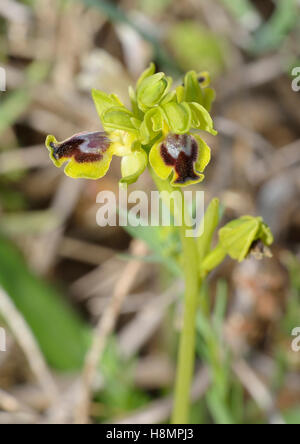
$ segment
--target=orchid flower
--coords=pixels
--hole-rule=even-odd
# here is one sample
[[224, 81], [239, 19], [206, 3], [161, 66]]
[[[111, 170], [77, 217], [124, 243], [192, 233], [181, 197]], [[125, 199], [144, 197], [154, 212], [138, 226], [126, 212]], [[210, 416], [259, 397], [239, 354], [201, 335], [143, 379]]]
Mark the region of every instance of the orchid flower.
[[210, 78], [207, 73], [196, 74], [192, 71], [186, 74], [183, 84], [172, 90], [172, 79], [163, 73], [155, 73], [155, 67], [152, 63], [138, 80], [135, 89], [129, 88], [132, 110], [127, 109], [117, 96], [93, 89], [92, 94], [104, 131], [94, 131], [77, 134], [60, 143], [52, 134], [46, 138], [46, 145], [50, 153], [50, 158], [57, 167], [65, 166], [65, 173], [72, 178], [100, 179], [108, 172], [113, 156], [121, 157], [122, 183], [129, 184], [135, 182], [144, 171], [149, 162], [157, 176], [163, 179], [170, 179], [173, 186], [184, 186], [202, 181], [204, 177], [203, 171], [210, 161], [210, 148], [196, 131], [204, 131], [216, 135], [209, 112], [214, 96], [214, 91], [208, 87]]

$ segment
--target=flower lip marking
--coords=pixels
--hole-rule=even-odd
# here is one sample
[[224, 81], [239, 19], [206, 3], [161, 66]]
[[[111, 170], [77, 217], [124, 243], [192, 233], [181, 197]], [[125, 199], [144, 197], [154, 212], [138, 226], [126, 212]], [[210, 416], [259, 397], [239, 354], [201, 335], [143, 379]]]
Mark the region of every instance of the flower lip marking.
[[183, 184], [189, 181], [196, 181], [200, 178], [195, 171], [194, 165], [198, 158], [198, 145], [195, 139], [191, 135], [183, 134], [185, 135], [169, 134], [166, 139], [161, 145], [160, 150], [161, 155], [165, 164], [174, 167], [177, 178], [173, 183]]
[[79, 163], [94, 162], [101, 161], [103, 157], [103, 153], [105, 153], [110, 146], [111, 142], [105, 132], [93, 132], [89, 133], [83, 133], [77, 134], [61, 143], [50, 142], [50, 146], [53, 150], [53, 157], [57, 160], [64, 158], [73, 158]]

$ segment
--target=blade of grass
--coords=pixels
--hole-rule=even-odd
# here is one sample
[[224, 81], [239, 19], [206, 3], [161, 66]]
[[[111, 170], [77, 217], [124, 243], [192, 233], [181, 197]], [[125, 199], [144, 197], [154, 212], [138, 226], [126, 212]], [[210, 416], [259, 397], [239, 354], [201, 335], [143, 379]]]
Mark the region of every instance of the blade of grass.
[[258, 29], [254, 36], [253, 42], [250, 48], [253, 51], [258, 54], [277, 49], [281, 46], [288, 34], [299, 21], [299, 9], [295, 0], [276, 1], [276, 9], [268, 22]]
[[50, 365], [59, 370], [71, 371], [80, 368], [89, 345], [90, 333], [88, 327], [81, 321], [56, 290], [43, 282], [29, 271], [21, 255], [15, 247], [0, 235], [0, 284], [13, 301], [16, 307], [22, 314], [32, 331], [45, 357]]
[[32, 101], [31, 90], [46, 77], [49, 71], [49, 64], [42, 62], [34, 62], [26, 69], [25, 80], [25, 86], [22, 87], [11, 92], [5, 93], [0, 103], [0, 135], [8, 128], [15, 123], [18, 119], [27, 109]]
[[218, 281], [217, 288], [217, 293], [216, 302], [212, 319], [214, 327], [218, 333], [220, 338], [222, 337], [222, 329], [226, 311], [227, 305], [228, 288], [227, 285], [226, 281], [222, 279]]

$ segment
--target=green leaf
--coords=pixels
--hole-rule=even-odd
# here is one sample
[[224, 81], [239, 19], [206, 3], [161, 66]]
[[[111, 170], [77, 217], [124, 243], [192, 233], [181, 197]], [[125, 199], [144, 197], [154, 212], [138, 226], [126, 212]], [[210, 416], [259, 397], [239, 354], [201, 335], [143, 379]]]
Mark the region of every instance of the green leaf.
[[18, 119], [27, 108], [30, 104], [32, 99], [29, 91], [24, 89], [20, 89], [14, 91], [10, 93], [2, 100], [0, 108], [0, 134], [4, 132], [8, 128]]
[[205, 213], [204, 218], [199, 229], [203, 234], [197, 238], [198, 250], [198, 254], [200, 265], [204, 258], [210, 251], [212, 239], [215, 231], [219, 223], [219, 211], [220, 205], [219, 200], [215, 197], [210, 203]]
[[92, 96], [98, 113], [100, 118], [101, 118], [103, 113], [113, 107], [117, 107], [122, 106], [122, 104], [119, 99], [115, 95], [111, 94], [106, 94], [106, 93], [99, 90], [93, 89], [92, 92]]
[[226, 281], [220, 278], [217, 283], [216, 296], [216, 300], [212, 319], [213, 323], [214, 329], [218, 332], [220, 340], [222, 340], [222, 331], [224, 323], [226, 313], [228, 298], [228, 286]]
[[223, 245], [218, 244], [204, 259], [199, 265], [200, 267], [200, 274], [204, 276], [208, 273], [216, 268], [222, 263], [225, 258], [227, 254], [226, 250], [221, 246]]
[[12, 244], [0, 236], [0, 284], [10, 297], [27, 322], [39, 344], [44, 355], [51, 366], [58, 370], [70, 371], [80, 369], [90, 341], [90, 332], [88, 328], [79, 318], [59, 293], [53, 288], [32, 274], [28, 269], [20, 253]]
[[241, 22], [241, 24], [248, 28], [249, 30], [253, 30], [253, 28], [257, 26], [262, 20], [260, 15], [258, 11], [255, 7], [250, 0], [234, 0], [236, 1], [228, 0], [221, 0], [224, 5], [232, 15], [235, 18]]
[[299, 425], [300, 423], [300, 405], [298, 401], [298, 405], [296, 405], [282, 412], [285, 420], [288, 425]]
[[230, 425], [234, 424], [234, 421], [232, 417], [228, 407], [225, 402], [221, 402], [222, 398], [220, 400], [220, 397], [217, 391], [213, 389], [208, 391], [206, 398], [207, 400], [208, 406], [214, 418], [215, 423], [217, 424]]
[[296, 0], [278, 0], [276, 3], [276, 9], [269, 21], [262, 26], [255, 34], [253, 42], [250, 47], [251, 50], [257, 53], [261, 53], [277, 49], [280, 47], [290, 32], [297, 23], [299, 23], [299, 9]]
[[25, 87], [24, 85], [20, 88], [10, 92], [5, 93], [2, 100], [2, 93], [0, 93], [0, 134], [8, 128], [18, 120], [30, 105], [32, 101], [32, 92], [35, 87], [46, 78], [49, 71], [49, 67], [48, 63], [42, 62], [32, 62], [25, 71]]

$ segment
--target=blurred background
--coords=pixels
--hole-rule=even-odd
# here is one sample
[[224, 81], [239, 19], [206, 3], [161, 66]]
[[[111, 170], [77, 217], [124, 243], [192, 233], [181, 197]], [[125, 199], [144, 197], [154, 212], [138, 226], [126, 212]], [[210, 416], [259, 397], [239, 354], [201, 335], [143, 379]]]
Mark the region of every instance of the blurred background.
[[[70, 180], [50, 162], [44, 143], [47, 134], [55, 134], [60, 141], [80, 131], [100, 129], [100, 124], [90, 96], [91, 87], [116, 93], [127, 103], [127, 89], [152, 60], [180, 83], [186, 70], [209, 71], [218, 96], [212, 112], [219, 135], [205, 138], [212, 148], [213, 157], [201, 189], [205, 190], [206, 202], [218, 195], [224, 207], [222, 223], [245, 214], [262, 215], [274, 232], [273, 258], [259, 261], [252, 258], [239, 265], [227, 260], [210, 278], [201, 295], [202, 310], [198, 318], [197, 365], [192, 392], [193, 404], [190, 421], [195, 424], [300, 423], [300, 343], [292, 348], [292, 332], [300, 322], [300, 93], [292, 90], [292, 68], [300, 66], [300, 2], [295, 0], [130, 0], [0, 0], [0, 66], [6, 70], [6, 92], [0, 92], [0, 326], [6, 330], [6, 351], [0, 351], [0, 423], [152, 423], [167, 423], [171, 411], [178, 332], [181, 324], [183, 283], [172, 259], [179, 247], [177, 240], [150, 229], [99, 228], [96, 223], [96, 195], [103, 190], [117, 191], [120, 172], [119, 159], [114, 161], [108, 175], [100, 181]], [[146, 172], [132, 188], [150, 191], [154, 187]], [[101, 355], [100, 371], [96, 366]]]

